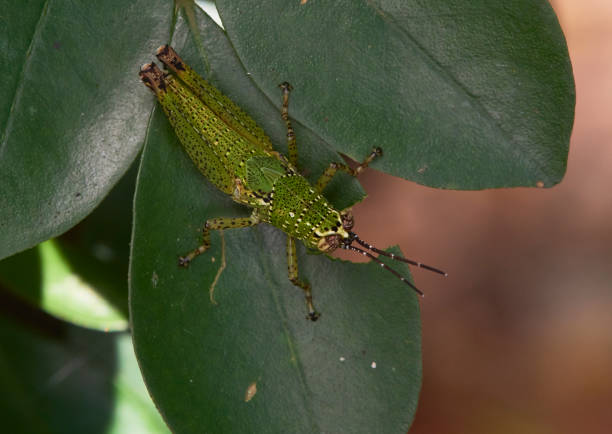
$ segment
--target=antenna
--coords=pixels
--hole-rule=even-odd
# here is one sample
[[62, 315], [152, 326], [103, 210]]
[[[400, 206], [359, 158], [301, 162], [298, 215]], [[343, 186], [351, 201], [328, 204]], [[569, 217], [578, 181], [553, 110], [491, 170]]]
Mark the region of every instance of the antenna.
[[382, 267], [389, 271], [413, 289], [418, 294], [422, 297], [424, 297], [424, 293], [410, 282], [398, 272], [384, 263], [374, 255], [367, 251], [352, 245], [352, 242], [355, 241], [362, 246], [374, 252], [392, 259], [410, 264], [442, 275], [445, 277], [449, 276], [446, 272], [431, 266], [390, 253], [388, 253], [373, 246], [360, 239], [354, 232], [349, 232], [350, 237], [340, 246], [343, 249], [353, 251], [369, 258], [377, 263]]
[[422, 268], [442, 275], [447, 278], [448, 274], [441, 270], [431, 266], [412, 260], [390, 253], [386, 252], [375, 247], [369, 244], [362, 240], [355, 234], [351, 232], [352, 238], [356, 241], [361, 245], [374, 252], [384, 256]]

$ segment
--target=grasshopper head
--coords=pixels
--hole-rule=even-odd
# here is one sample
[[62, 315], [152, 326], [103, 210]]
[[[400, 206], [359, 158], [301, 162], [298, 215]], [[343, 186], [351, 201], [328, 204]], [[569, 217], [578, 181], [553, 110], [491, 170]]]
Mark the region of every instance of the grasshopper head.
[[319, 250], [325, 253], [331, 253], [350, 239], [351, 230], [354, 225], [354, 219], [349, 209], [340, 213], [339, 214], [341, 225], [334, 227], [334, 233], [322, 236], [318, 242], [317, 247]]
[[166, 86], [164, 73], [159, 69], [155, 63], [149, 63], [142, 65], [139, 75], [144, 84], [152, 90], [157, 94], [166, 90]]

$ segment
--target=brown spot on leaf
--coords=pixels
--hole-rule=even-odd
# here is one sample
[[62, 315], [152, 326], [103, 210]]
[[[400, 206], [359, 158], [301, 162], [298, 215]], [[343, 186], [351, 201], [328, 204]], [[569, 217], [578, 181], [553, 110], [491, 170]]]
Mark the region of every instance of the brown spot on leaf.
[[255, 395], [257, 392], [257, 384], [256, 382], [252, 382], [247, 388], [246, 392], [245, 393], [245, 402], [249, 402]]

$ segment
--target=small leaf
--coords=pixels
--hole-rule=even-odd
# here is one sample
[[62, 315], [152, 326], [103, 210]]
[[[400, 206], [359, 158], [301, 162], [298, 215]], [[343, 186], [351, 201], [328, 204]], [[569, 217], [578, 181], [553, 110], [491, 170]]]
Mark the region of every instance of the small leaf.
[[126, 330], [128, 321], [125, 312], [115, 306], [106, 299], [79, 274], [74, 272], [70, 261], [57, 240], [48, 240], [35, 248], [6, 259], [0, 263], [0, 283], [18, 294], [31, 303], [38, 306], [48, 313], [56, 317], [80, 326], [107, 331]]

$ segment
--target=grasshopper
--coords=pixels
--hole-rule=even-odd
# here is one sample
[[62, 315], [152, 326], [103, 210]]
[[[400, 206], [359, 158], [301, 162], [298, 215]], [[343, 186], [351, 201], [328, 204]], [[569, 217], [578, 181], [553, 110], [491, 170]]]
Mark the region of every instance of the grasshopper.
[[292, 87], [286, 82], [279, 85], [282, 96], [281, 116], [287, 127], [288, 158], [274, 150], [269, 138], [250, 116], [198, 74], [181, 59], [172, 47], [163, 44], [157, 51], [156, 56], [174, 75], [162, 71], [153, 63], [142, 65], [139, 75], [141, 79], [155, 94], [184, 148], [201, 173], [219, 189], [231, 196], [233, 200], [252, 209], [250, 217], [226, 218], [215, 218], [207, 220], [202, 230], [203, 242], [197, 249], [179, 258], [179, 265], [187, 267], [195, 257], [205, 252], [210, 246], [210, 231], [248, 227], [264, 222], [273, 225], [287, 234], [287, 263], [289, 280], [304, 291], [309, 319], [315, 321], [320, 316], [314, 307], [311, 286], [299, 278], [295, 240], [300, 240], [309, 248], [328, 254], [339, 248], [352, 251], [370, 258], [392, 273], [422, 296], [422, 292], [398, 272], [381, 261], [372, 252], [444, 275], [439, 269], [383, 251], [359, 238], [353, 230], [354, 220], [350, 210], [336, 210], [321, 193], [339, 170], [357, 177], [373, 159], [383, 154], [378, 146], [354, 169], [343, 163], [332, 162], [313, 186], [297, 170], [298, 151], [294, 132], [288, 112], [289, 96]]

